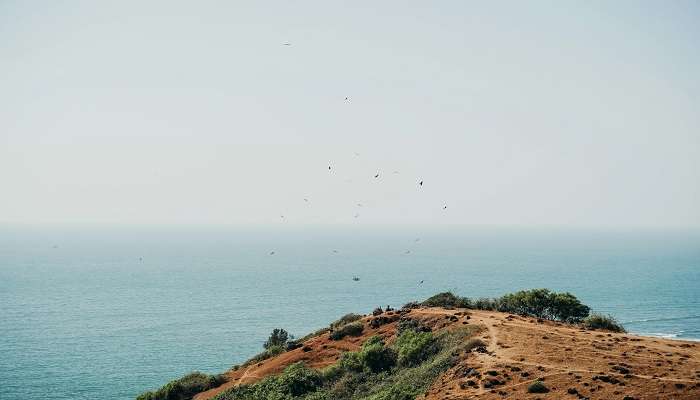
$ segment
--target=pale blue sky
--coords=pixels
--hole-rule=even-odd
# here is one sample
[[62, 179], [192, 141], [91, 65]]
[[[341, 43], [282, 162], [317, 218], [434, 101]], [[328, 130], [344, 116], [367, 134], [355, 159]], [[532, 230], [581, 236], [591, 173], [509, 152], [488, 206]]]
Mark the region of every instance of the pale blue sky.
[[553, 225], [571, 227], [700, 227], [700, 3], [693, 1], [540, 1], [518, 2], [419, 1], [215, 2], [134, 1], [6, 1], [0, 1], [0, 223], [248, 224], [366, 224]]

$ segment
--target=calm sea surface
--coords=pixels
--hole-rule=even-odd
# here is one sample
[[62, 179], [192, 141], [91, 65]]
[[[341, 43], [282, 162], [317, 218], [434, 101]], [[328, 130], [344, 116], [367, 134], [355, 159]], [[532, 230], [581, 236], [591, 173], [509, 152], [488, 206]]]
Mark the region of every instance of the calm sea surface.
[[519, 289], [542, 287], [571, 292], [597, 311], [614, 314], [631, 332], [675, 338], [700, 338], [700, 234], [683, 232], [629, 233], [571, 232], [552, 230], [430, 230], [418, 228], [386, 229], [227, 230], [221, 229], [78, 229], [0, 228], [0, 399], [128, 399], [195, 369], [211, 373], [220, 372], [260, 351], [262, 343], [271, 329], [279, 326], [301, 336], [348, 312], [367, 312], [379, 305], [398, 306], [448, 289], [469, 297], [494, 296]]

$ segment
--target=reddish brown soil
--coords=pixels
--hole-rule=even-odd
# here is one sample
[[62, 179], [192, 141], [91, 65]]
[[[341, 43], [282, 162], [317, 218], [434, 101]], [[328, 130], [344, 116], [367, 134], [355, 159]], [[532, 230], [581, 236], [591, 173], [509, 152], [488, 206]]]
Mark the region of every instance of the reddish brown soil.
[[[459, 363], [436, 380], [422, 399], [428, 400], [447, 399], [587, 399], [623, 400], [627, 395], [634, 399], [700, 399], [700, 343], [689, 342], [596, 331], [587, 331], [574, 326], [495, 312], [433, 308], [412, 309], [406, 316], [419, 319], [436, 331], [466, 325], [479, 325], [481, 329], [479, 337], [488, 344], [485, 352], [472, 351], [463, 355]], [[372, 329], [367, 325], [372, 316], [363, 318], [365, 330], [361, 337], [332, 341], [327, 333], [304, 342], [306, 349], [300, 348], [261, 362], [226, 373], [229, 381], [222, 386], [197, 395], [194, 400], [205, 400], [230, 387], [244, 383], [252, 383], [269, 375], [279, 373], [287, 366], [302, 360], [313, 368], [321, 368], [335, 363], [344, 351], [357, 350], [366, 339], [375, 335], [382, 335], [391, 343], [396, 332], [396, 321]], [[537, 379], [542, 380], [550, 392], [534, 394], [527, 393], [527, 387]], [[399, 317], [394, 313], [389, 318]]]

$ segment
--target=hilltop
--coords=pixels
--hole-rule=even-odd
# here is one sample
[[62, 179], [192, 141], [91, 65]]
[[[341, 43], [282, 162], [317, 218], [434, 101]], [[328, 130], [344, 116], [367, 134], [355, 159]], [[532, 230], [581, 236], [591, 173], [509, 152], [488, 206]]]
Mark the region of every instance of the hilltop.
[[[257, 357], [217, 377], [201, 376], [195, 400], [284, 399], [328, 400], [333, 399], [370, 399], [399, 400], [415, 398], [427, 400], [448, 399], [668, 399], [700, 399], [700, 343], [630, 335], [614, 324], [609, 327], [621, 332], [589, 329], [586, 324], [557, 321], [533, 316], [473, 308], [473, 304], [462, 304], [443, 294], [421, 304], [411, 303], [398, 310], [377, 310], [365, 316], [350, 314], [327, 328], [296, 341], [268, 342], [269, 348]], [[142, 395], [142, 399], [157, 399], [156, 393]], [[185, 399], [192, 396], [166, 398]]]

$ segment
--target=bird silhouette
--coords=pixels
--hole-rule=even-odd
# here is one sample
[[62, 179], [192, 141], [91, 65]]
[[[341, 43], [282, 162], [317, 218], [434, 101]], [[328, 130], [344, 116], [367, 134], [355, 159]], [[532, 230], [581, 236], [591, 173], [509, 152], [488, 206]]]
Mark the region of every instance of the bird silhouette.
[[283, 43], [284, 46], [291, 46], [291, 43]]
[[421, 280], [419, 283], [419, 285], [423, 284], [424, 282], [424, 280]]
[[447, 209], [447, 205], [446, 204], [443, 208], [443, 209]]
[[306, 198], [302, 199], [306, 202], [310, 201]]
[[270, 255], [274, 255], [275, 253], [275, 251], [272, 251], [268, 254]]
[[379, 173], [377, 173], [374, 177], [374, 178], [378, 178], [379, 177]]
[[419, 187], [420, 185], [422, 188], [423, 184], [423, 180], [422, 179], [419, 183]]

